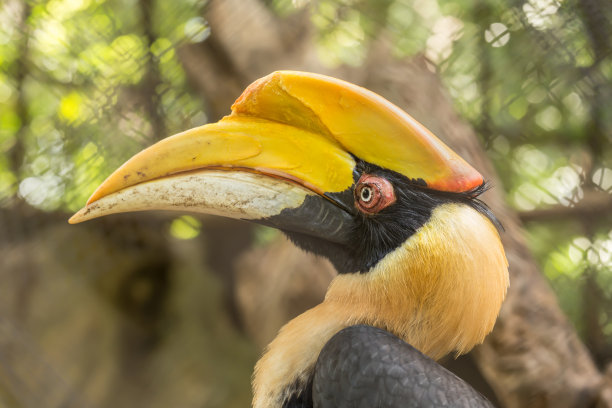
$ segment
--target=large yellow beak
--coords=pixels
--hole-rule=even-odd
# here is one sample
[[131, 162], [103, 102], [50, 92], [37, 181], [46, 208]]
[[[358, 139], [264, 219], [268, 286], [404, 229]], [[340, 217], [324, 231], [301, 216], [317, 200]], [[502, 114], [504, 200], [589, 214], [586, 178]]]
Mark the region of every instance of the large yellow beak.
[[[349, 190], [355, 181], [353, 172], [357, 158], [400, 173], [430, 188], [444, 191], [463, 192], [478, 186], [483, 182], [482, 176], [415, 120], [385, 99], [360, 87], [322, 75], [280, 70], [262, 78], [249, 86], [232, 107], [232, 113], [218, 122], [189, 130], [165, 139], [137, 154], [116, 171], [93, 193], [86, 206], [70, 219], [71, 224], [112, 213], [150, 209], [191, 210], [253, 220], [269, 219], [287, 211], [296, 211], [314, 197], [328, 197], [326, 207], [331, 203], [330, 194]], [[351, 206], [334, 203], [345, 212], [352, 212]]]

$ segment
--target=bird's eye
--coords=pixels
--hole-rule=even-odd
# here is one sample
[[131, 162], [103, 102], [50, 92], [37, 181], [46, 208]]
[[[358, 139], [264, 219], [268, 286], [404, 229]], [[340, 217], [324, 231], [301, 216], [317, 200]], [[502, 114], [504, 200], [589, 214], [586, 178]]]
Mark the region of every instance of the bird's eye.
[[388, 206], [394, 203], [396, 199], [392, 184], [385, 178], [373, 175], [363, 174], [357, 183], [355, 190], [355, 204], [360, 211], [367, 214], [373, 214], [377, 213]]
[[365, 203], [369, 203], [372, 199], [373, 196], [371, 187], [366, 185], [361, 188], [360, 197], [361, 202]]

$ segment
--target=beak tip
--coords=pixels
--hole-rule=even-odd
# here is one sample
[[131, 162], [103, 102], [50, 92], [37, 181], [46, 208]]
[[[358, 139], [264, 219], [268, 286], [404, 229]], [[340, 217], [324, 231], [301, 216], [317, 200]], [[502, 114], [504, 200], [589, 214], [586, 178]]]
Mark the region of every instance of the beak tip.
[[90, 215], [91, 209], [93, 209], [91, 207], [88, 203], [87, 205], [78, 211], [68, 219], [68, 223], [71, 224], [76, 224], [95, 218], [95, 216]]
[[82, 209], [80, 210], [69, 218], [68, 221], [69, 224], [77, 224], [85, 220], [83, 218], [83, 214], [82, 214], [84, 209]]

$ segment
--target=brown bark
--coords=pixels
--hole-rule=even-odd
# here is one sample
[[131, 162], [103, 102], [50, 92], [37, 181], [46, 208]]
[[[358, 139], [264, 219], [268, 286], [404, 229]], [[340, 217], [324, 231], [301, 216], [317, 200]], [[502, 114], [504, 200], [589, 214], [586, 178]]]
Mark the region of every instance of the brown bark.
[[[523, 239], [520, 222], [517, 214], [505, 205], [501, 184], [473, 129], [458, 117], [447, 94], [430, 64], [422, 58], [405, 61], [392, 59], [383, 39], [373, 45], [366, 65], [358, 69], [343, 68], [326, 72], [358, 83], [383, 95], [417, 118], [484, 174], [495, 188], [485, 194], [484, 198], [506, 228], [502, 236], [510, 265], [511, 287], [494, 331], [472, 355], [502, 404], [507, 407], [592, 407], [598, 398], [604, 407], [603, 396], [610, 392], [586, 349], [561, 311], [552, 291], [541, 274]], [[317, 273], [322, 283], [329, 280], [329, 266], [322, 266], [318, 261], [303, 254], [287, 256], [290, 244], [285, 241], [246, 256], [240, 262], [236, 289], [239, 293], [240, 305], [248, 330], [261, 345], [274, 334], [282, 322], [299, 312], [298, 304], [305, 309], [322, 296], [324, 285], [320, 283], [310, 286], [309, 302], [299, 302], [296, 298], [304, 296], [303, 290], [283, 290], [295, 284], [294, 279], [278, 280], [282, 273]], [[277, 48], [276, 31], [266, 27], [267, 33], [247, 45], [249, 58], [245, 58], [240, 37], [231, 31], [221, 29], [231, 21], [247, 21], [250, 7], [258, 8], [258, 1], [241, 1], [241, 7], [224, 9], [223, 19], [217, 22], [214, 12], [208, 16], [213, 32], [221, 44], [233, 44], [226, 49], [242, 73], [248, 70], [249, 61], [257, 61], [254, 71], [260, 75], [282, 67], [287, 59], [282, 47]], [[291, 67], [321, 71], [315, 62], [296, 61]], [[266, 295], [271, 281], [283, 295], [272, 299]], [[305, 36], [295, 47], [305, 49], [311, 40]], [[252, 19], [249, 32], [266, 32], [257, 30], [257, 19]], [[276, 310], [273, 322], [265, 324], [270, 310]], [[212, 1], [212, 8], [224, 2]], [[273, 269], [268, 259], [276, 259]], [[268, 25], [272, 20], [263, 19]]]

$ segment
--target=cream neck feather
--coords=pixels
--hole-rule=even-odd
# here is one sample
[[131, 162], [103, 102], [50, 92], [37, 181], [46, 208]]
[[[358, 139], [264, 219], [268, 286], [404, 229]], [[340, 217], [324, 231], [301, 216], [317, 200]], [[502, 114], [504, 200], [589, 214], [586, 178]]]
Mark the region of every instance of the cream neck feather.
[[367, 274], [345, 274], [337, 276], [331, 283], [323, 303], [299, 316], [285, 325], [257, 364], [254, 376], [254, 408], [281, 407], [288, 394], [290, 386], [297, 383], [305, 384], [325, 343], [342, 328], [357, 324], [365, 324], [385, 329], [401, 338], [432, 358], [437, 359], [451, 352], [462, 354], [481, 342], [492, 329], [508, 286], [507, 261], [496, 229], [487, 218], [468, 206], [459, 204], [445, 204], [434, 209], [430, 220], [402, 245], [386, 256]]

